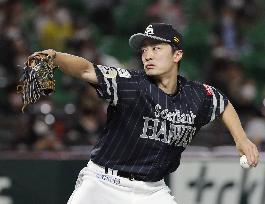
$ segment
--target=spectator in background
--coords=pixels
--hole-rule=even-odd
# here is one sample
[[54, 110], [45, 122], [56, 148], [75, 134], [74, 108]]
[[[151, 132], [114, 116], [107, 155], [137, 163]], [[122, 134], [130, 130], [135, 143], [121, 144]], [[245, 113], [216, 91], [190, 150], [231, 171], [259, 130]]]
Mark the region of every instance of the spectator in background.
[[255, 81], [250, 79], [245, 76], [242, 70], [242, 66], [238, 63], [228, 63], [226, 70], [226, 77], [227, 75], [226, 84], [227, 88], [229, 96], [230, 96], [232, 101], [234, 101], [235, 105], [240, 112], [242, 114], [249, 115], [253, 112], [255, 111], [255, 106], [254, 101], [256, 97], [257, 93], [257, 89]]
[[241, 55], [246, 53], [250, 51], [251, 47], [238, 30], [238, 25], [236, 16], [236, 12], [232, 9], [228, 7], [224, 7], [221, 11], [221, 14], [220, 19], [217, 23], [215, 27], [214, 36], [215, 40], [213, 48], [213, 53], [218, 57], [220, 57], [234, 60], [238, 59]]
[[73, 33], [72, 20], [68, 9], [64, 7], [57, 7], [56, 2], [52, 0], [47, 0], [49, 1], [44, 1], [40, 6], [44, 8], [44, 12], [39, 15], [36, 19], [35, 25], [38, 32], [40, 36], [40, 41], [42, 48], [46, 48], [51, 47], [62, 51], [65, 50], [66, 40], [71, 37], [72, 37]]
[[157, 1], [149, 6], [147, 10], [147, 15], [150, 19], [151, 22], [162, 22], [173, 25], [173, 26], [178, 28], [181, 32], [185, 29], [186, 25], [186, 19], [182, 8], [180, 3], [178, 1], [168, 0], [157, 0]]
[[246, 132], [250, 139], [257, 145], [259, 149], [264, 150], [265, 146], [265, 117], [253, 117], [247, 122], [246, 127]]
[[216, 59], [213, 64], [208, 75], [208, 81], [213, 85], [217, 87], [227, 94], [230, 99], [233, 103], [235, 107], [241, 114], [247, 116], [252, 114], [250, 113], [256, 112], [255, 101], [257, 94], [257, 88], [256, 84], [254, 80], [245, 76], [242, 66], [240, 63], [235, 62], [223, 59]]
[[86, 1], [88, 0], [82, 0], [82, 1], [87, 8], [90, 18], [91, 21], [95, 23], [98, 27], [102, 28], [102, 30], [106, 35], [111, 34], [113, 33], [115, 29], [113, 29], [114, 22], [113, 21], [113, 9], [117, 4], [118, 6], [119, 1], [115, 0], [92, 0]]
[[79, 95], [78, 102], [79, 112], [77, 122], [73, 125], [71, 127], [67, 132], [63, 138], [63, 142], [66, 146], [87, 145], [94, 145], [98, 138], [99, 134], [103, 129], [103, 125], [105, 124], [106, 118], [106, 111], [107, 105], [105, 102], [98, 98], [95, 89], [90, 86], [85, 86], [80, 90], [81, 94]]
[[12, 82], [18, 80], [18, 70], [16, 69], [15, 60], [15, 50], [14, 45], [12, 39], [11, 39], [4, 34], [6, 33], [0, 33], [0, 88], [6, 88], [10, 82]]
[[31, 117], [27, 114], [20, 114], [22, 103], [21, 96], [17, 93], [16, 88], [17, 84], [13, 83], [7, 86], [5, 90], [7, 94], [6, 93], [6, 98], [2, 98], [3, 106], [0, 111], [0, 142], [1, 140], [0, 150], [3, 149], [28, 149], [26, 148], [33, 143], [30, 136], [30, 123]]
[[255, 115], [247, 121], [246, 127], [246, 131], [249, 136], [252, 140], [260, 149], [264, 151], [265, 149], [265, 87], [264, 85], [261, 97], [262, 99], [261, 105]]
[[36, 151], [37, 150], [59, 150], [63, 148], [61, 139], [58, 134], [56, 136], [56, 131], [54, 127], [56, 119], [56, 115], [54, 109], [54, 103], [50, 100], [43, 98], [40, 102], [33, 105], [33, 109], [31, 110], [32, 120], [31, 133], [31, 137], [34, 138], [32, 146], [32, 149]]
[[33, 132], [35, 139], [35, 140], [32, 146], [33, 146], [33, 150], [37, 151], [46, 150], [58, 150], [62, 149], [61, 141], [56, 137], [55, 133], [50, 124], [47, 124], [47, 121], [45, 121], [45, 117], [47, 116], [39, 115], [38, 115], [33, 124]]
[[[14, 47], [16, 54], [14, 57], [15, 59], [15, 64], [17, 65], [21, 65], [19, 66], [23, 65], [26, 60], [28, 55], [29, 55], [30, 51], [30, 50], [26, 41], [24, 38], [20, 38], [15, 41], [14, 42]], [[20, 71], [22, 70], [17, 70]]]
[[119, 67], [123, 66], [121, 64], [116, 58], [105, 53], [100, 52], [97, 48], [94, 41], [90, 39], [85, 39], [87, 40], [80, 40], [78, 43], [78, 47], [77, 49], [80, 56], [86, 59], [92, 59], [94, 63], [103, 64], [110, 64], [111, 66], [115, 66]]
[[212, 50], [217, 54], [217, 53], [223, 57], [231, 60], [239, 60], [244, 55], [249, 54], [253, 50], [253, 46], [248, 40], [242, 31], [246, 30], [246, 28], [252, 25], [259, 18], [260, 14], [257, 4], [257, 2], [250, 0], [252, 1], [237, 0], [239, 1], [213, 1], [212, 3], [216, 14], [215, 18], [217, 19], [216, 21], [214, 33], [215, 45]]
[[246, 126], [246, 132], [252, 140], [260, 149], [264, 151], [265, 149], [265, 85], [261, 94], [262, 102], [260, 107], [254, 116], [247, 121]]
[[80, 146], [89, 145], [93, 146], [96, 144], [99, 134], [102, 130], [101, 129], [102, 127], [97, 119], [97, 110], [89, 109], [85, 109], [83, 110], [82, 110], [78, 118], [78, 122], [72, 128], [68, 130], [66, 135], [63, 138], [63, 143], [67, 146]]
[[[87, 40], [93, 38], [91, 37], [93, 29], [91, 23], [83, 17], [79, 17], [78, 19], [77, 17], [73, 23], [74, 31], [73, 35], [70, 40], [70, 42], [79, 42], [83, 40]], [[76, 52], [78, 51], [77, 49]]]
[[0, 24], [1, 33], [0, 34], [0, 78], [1, 76], [0, 88], [5, 88], [8, 84], [18, 80], [18, 76], [19, 74], [16, 65], [16, 42], [23, 39], [23, 34], [21, 28], [23, 17], [23, 11], [22, 7], [21, 2], [17, 1], [6, 1], [0, 6], [1, 10], [2, 16]]
[[79, 96], [79, 106], [83, 113], [91, 111], [90, 112], [95, 115], [96, 120], [98, 124], [98, 125], [96, 126], [101, 127], [105, 124], [106, 120], [107, 108], [107, 103], [106, 103], [100, 99], [99, 99], [95, 90], [95, 89], [90, 86], [85, 86], [82, 92]]

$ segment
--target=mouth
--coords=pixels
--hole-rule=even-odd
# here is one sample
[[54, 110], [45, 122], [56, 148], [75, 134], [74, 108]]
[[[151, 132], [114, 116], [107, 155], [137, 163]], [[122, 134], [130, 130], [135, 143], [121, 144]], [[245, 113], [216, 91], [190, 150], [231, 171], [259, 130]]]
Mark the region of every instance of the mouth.
[[150, 69], [154, 69], [155, 65], [153, 64], [147, 64], [146, 66], [145, 64], [145, 69], [150, 70]]

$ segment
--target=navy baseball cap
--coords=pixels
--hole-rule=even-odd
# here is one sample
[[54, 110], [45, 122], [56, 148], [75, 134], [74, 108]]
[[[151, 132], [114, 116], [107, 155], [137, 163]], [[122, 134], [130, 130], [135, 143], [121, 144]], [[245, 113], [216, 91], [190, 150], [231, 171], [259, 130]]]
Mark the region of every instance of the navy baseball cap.
[[175, 45], [177, 48], [182, 49], [182, 36], [177, 30], [172, 27], [172, 25], [163, 23], [153, 23], [149, 25], [146, 28], [144, 33], [138, 33], [131, 36], [129, 40], [129, 46], [134, 50], [138, 51], [140, 50], [144, 40], [147, 39], [152, 39], [163, 42]]

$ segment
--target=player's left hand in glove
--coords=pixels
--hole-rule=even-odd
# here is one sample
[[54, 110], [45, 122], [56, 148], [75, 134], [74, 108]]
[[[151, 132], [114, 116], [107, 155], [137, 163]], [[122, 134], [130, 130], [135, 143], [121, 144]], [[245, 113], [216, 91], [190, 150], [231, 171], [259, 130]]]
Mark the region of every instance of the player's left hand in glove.
[[25, 62], [25, 66], [23, 69], [23, 73], [21, 78], [20, 83], [17, 87], [18, 92], [22, 94], [23, 105], [22, 110], [24, 113], [24, 108], [29, 104], [33, 104], [39, 100], [41, 96], [47, 96], [55, 91], [55, 86], [54, 71], [56, 67], [53, 63], [54, 57], [55, 59], [56, 52], [52, 50], [46, 50], [41, 52], [37, 52], [32, 55], [27, 58], [29, 59]]

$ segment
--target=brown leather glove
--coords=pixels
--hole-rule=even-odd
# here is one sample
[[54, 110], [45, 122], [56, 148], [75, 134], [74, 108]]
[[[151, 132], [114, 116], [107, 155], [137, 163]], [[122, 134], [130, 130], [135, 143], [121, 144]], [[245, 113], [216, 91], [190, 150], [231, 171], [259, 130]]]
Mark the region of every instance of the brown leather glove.
[[20, 83], [17, 87], [18, 92], [22, 94], [22, 98], [23, 102], [22, 112], [24, 112], [24, 108], [29, 104], [35, 103], [39, 100], [41, 96], [47, 96], [55, 91], [55, 86], [54, 71], [56, 67], [53, 63], [54, 57], [55, 59], [55, 54], [52, 56], [46, 53], [42, 52], [36, 52], [28, 58], [29, 59], [25, 62], [25, 66], [23, 69], [23, 73], [21, 78]]

